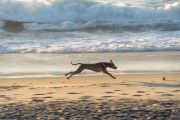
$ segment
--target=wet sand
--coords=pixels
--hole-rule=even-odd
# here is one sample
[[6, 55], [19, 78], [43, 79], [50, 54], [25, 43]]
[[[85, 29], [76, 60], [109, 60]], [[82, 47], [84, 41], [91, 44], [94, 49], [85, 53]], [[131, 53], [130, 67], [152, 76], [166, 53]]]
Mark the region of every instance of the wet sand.
[[[64, 77], [60, 78], [12, 78], [0, 79], [0, 119], [69, 119], [138, 119], [178, 119], [180, 114], [180, 74], [146, 74], [116, 75], [117, 79], [112, 79], [108, 76], [104, 75], [100, 76], [76, 76], [69, 80], [66, 80]], [[162, 80], [164, 76], [166, 79]]]

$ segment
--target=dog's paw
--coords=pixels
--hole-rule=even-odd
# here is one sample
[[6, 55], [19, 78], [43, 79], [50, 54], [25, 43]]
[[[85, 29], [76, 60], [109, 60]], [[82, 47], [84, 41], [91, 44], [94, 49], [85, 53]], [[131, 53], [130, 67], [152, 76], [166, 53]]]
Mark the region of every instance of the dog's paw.
[[116, 77], [113, 77], [113, 79], [116, 79]]

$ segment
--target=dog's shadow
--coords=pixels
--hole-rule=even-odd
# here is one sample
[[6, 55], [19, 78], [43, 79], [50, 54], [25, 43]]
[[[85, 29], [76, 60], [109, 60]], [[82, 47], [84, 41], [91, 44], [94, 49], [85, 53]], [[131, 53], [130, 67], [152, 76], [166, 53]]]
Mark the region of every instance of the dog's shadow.
[[[170, 87], [175, 88], [180, 88], [180, 84], [172, 84], [164, 83], [160, 83], [146, 82], [132, 81], [128, 81], [131, 82], [136, 82], [139, 84], [133, 84], [136, 86], [141, 86], [154, 87], [165, 87], [172, 88]], [[123, 85], [122, 83], [121, 85]], [[125, 83], [125, 85], [126, 85], [126, 84]], [[132, 84], [131, 83], [131, 85], [132, 85]]]

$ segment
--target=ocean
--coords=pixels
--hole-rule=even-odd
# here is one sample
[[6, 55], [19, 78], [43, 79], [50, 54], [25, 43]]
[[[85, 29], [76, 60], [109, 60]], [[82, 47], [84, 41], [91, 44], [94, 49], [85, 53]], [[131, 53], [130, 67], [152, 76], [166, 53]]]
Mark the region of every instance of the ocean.
[[[0, 78], [5, 77], [24, 77], [61, 76], [70, 71], [75, 70], [78, 66], [71, 66], [69, 62], [84, 62], [88, 63], [113, 60], [119, 69], [110, 71], [116, 74], [131, 73], [151, 73], [174, 72], [180, 72], [180, 0], [0, 0], [0, 73]], [[84, 72], [88, 74], [95, 74], [90, 72]]]

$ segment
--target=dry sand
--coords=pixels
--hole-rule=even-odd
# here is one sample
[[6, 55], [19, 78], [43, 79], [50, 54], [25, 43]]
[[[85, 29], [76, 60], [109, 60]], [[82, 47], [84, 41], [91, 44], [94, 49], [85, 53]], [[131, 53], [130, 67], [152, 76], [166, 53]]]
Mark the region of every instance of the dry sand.
[[[117, 79], [112, 79], [108, 76], [104, 75], [100, 76], [84, 76], [72, 77], [69, 81], [62, 77], [63, 78], [12, 78], [0, 79], [0, 119], [58, 119], [126, 119], [178, 119], [180, 114], [180, 74], [179, 73], [175, 74], [146, 74], [116, 75]], [[165, 76], [166, 80], [161, 79]]]

